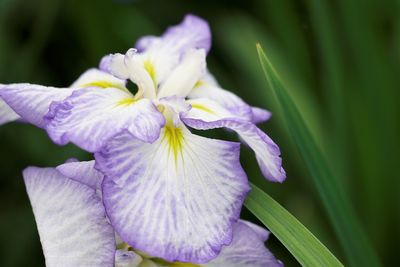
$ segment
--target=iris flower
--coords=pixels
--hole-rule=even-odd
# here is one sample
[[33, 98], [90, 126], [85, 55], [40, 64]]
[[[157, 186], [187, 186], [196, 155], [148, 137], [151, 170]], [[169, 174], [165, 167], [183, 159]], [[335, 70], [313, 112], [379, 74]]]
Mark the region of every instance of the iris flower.
[[[99, 188], [103, 176], [93, 168], [94, 162], [70, 162], [55, 168], [45, 168], [29, 167], [24, 172], [24, 179], [35, 217], [46, 261], [46, 267], [77, 267], [81, 266], [112, 267], [188, 266], [199, 266], [250, 267], [283, 266], [265, 247], [264, 243], [268, 237], [268, 232], [262, 228], [249, 222], [239, 220], [233, 227], [233, 239], [231, 244], [222, 248], [221, 252], [215, 259], [203, 264], [172, 262], [143, 253], [130, 246], [115, 235], [114, 228], [109, 224], [101, 199]], [[138, 229], [132, 228], [133, 233]]]
[[[207, 69], [205, 59], [211, 45], [210, 29], [205, 21], [189, 14], [180, 25], [170, 27], [161, 37], [147, 36], [140, 39], [136, 45], [136, 49], [129, 49], [126, 54], [112, 54], [101, 59], [100, 68], [87, 71], [71, 86], [65, 89], [26, 84], [4, 85], [0, 90], [0, 96], [23, 120], [44, 128], [55, 143], [62, 145], [71, 142], [88, 151], [95, 153], [96, 167], [106, 175], [101, 188], [103, 200], [108, 217], [117, 234], [133, 248], [170, 261], [205, 262], [216, 257], [223, 246], [232, 243], [232, 233], [238, 219], [243, 202], [250, 188], [244, 171], [239, 162], [240, 143], [207, 138], [191, 133], [189, 127], [200, 130], [219, 128], [227, 128], [236, 132], [253, 149], [262, 172], [267, 179], [274, 182], [282, 182], [286, 176], [282, 168], [279, 147], [254, 124], [268, 120], [270, 115], [268, 111], [250, 106], [237, 96], [221, 88]], [[137, 85], [137, 91], [134, 95], [127, 88], [127, 82]]]

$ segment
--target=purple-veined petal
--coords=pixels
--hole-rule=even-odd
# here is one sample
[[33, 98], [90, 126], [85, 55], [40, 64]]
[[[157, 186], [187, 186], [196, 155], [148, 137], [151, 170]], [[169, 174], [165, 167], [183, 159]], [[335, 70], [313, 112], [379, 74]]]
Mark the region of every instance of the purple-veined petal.
[[[234, 227], [232, 243], [228, 246], [224, 247], [216, 258], [201, 266], [208, 267], [218, 267], [222, 266], [227, 267], [282, 267], [283, 263], [276, 259], [270, 251], [264, 245], [265, 240], [264, 237], [268, 236], [268, 232], [248, 222], [243, 221], [239, 221]], [[261, 236], [259, 235], [262, 230]], [[258, 229], [255, 232], [254, 229]]]
[[150, 100], [146, 99], [135, 100], [131, 94], [119, 89], [113, 88], [106, 89], [87, 88], [76, 90], [72, 95], [63, 101], [51, 105], [50, 111], [46, 116], [47, 123], [46, 128], [49, 135], [55, 143], [62, 145], [71, 142], [88, 151], [93, 152], [98, 151], [108, 139], [125, 129], [138, 138], [146, 142], [153, 142], [158, 138], [161, 128], [165, 122], [164, 118]]
[[[18, 114], [16, 114], [0, 97], [0, 125], [17, 120], [20, 118]], [[0, 89], [1, 91], [1, 87]]]
[[96, 87], [104, 89], [109, 88], [116, 88], [127, 91], [126, 86], [126, 81], [122, 79], [117, 78], [110, 74], [106, 72], [94, 68], [88, 70], [81, 75], [71, 86], [71, 88], [75, 88], [77, 89], [89, 87]]
[[255, 124], [263, 123], [271, 118], [272, 114], [270, 111], [260, 108], [256, 107], [252, 107], [252, 122]]
[[5, 85], [0, 91], [0, 96], [23, 120], [43, 129], [45, 125], [43, 118], [48, 111], [50, 104], [54, 101], [59, 101], [69, 96], [73, 90], [29, 84], [25, 83], [26, 84], [13, 84]]
[[110, 267], [114, 267], [115, 243], [114, 232], [111, 226], [107, 221], [104, 208], [100, 200], [96, 195], [94, 190], [84, 185], [65, 177], [53, 168], [41, 168], [29, 167], [24, 172], [24, 179], [35, 217], [46, 261], [46, 266], [51, 267], [84, 267], [89, 266]]
[[166, 81], [161, 87], [158, 93], [158, 97], [161, 98], [176, 95], [176, 96], [185, 97], [187, 96], [195, 85], [198, 80], [205, 74], [206, 69], [205, 52], [203, 49], [195, 50], [194, 49], [187, 52], [184, 57], [182, 61], [176, 69], [172, 72], [170, 76]]
[[122, 250], [117, 250], [115, 254], [115, 267], [142, 267], [141, 263], [142, 263], [143, 260], [141, 256], [132, 251]]
[[78, 182], [86, 185], [96, 190], [99, 188], [103, 179], [103, 174], [94, 168], [95, 164], [94, 160], [90, 161], [81, 161], [83, 162], [75, 161], [72, 162], [70, 161], [56, 167], [57, 170], [63, 175], [70, 179], [72, 179]]
[[196, 129], [202, 130], [225, 127], [236, 131], [245, 142], [252, 148], [256, 155], [257, 161], [264, 176], [269, 180], [275, 182], [283, 182], [287, 176], [282, 166], [282, 160], [280, 156], [280, 148], [273, 142], [271, 138], [258, 128], [253, 123], [236, 118], [225, 109], [216, 102], [208, 99], [202, 99], [193, 99], [188, 101], [193, 108], [186, 113], [182, 115], [181, 118], [184, 123], [189, 126]]
[[205, 262], [215, 257], [223, 246], [231, 243], [232, 225], [238, 218], [243, 201], [249, 189], [247, 178], [239, 162], [240, 145], [236, 143], [210, 139], [191, 134], [182, 124], [180, 129], [169, 126], [164, 128], [158, 140], [152, 144], [144, 143], [126, 134], [113, 138], [101, 152], [95, 154], [97, 165], [105, 175], [103, 186], [103, 199], [110, 221], [121, 238], [134, 248], [156, 257], [160, 257], [170, 261]]
[[188, 50], [193, 48], [200, 49], [204, 49], [207, 53], [210, 49], [211, 45], [211, 32], [208, 23], [204, 20], [194, 15], [189, 14], [184, 17], [182, 22], [178, 25], [169, 27], [161, 37], [147, 36], [140, 38], [136, 44], [136, 48], [141, 51], [156, 50], [160, 50], [166, 53], [177, 53], [182, 54]]

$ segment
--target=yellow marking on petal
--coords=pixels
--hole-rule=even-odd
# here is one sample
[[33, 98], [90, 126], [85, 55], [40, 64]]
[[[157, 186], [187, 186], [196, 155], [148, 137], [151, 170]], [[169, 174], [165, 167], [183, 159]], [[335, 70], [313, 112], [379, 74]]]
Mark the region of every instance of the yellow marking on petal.
[[155, 87], [157, 86], [156, 75], [156, 70], [154, 64], [149, 60], [145, 60], [144, 63], [144, 67], [145, 69], [149, 74], [151, 78], [152, 79], [155, 86]]
[[203, 80], [199, 80], [199, 82], [198, 80], [194, 86], [194, 88], [200, 87], [206, 84], [205, 83]]
[[118, 106], [125, 106], [133, 104], [136, 102], [135, 98], [126, 98], [124, 99], [119, 101], [117, 105]]
[[120, 89], [126, 91], [127, 89], [119, 84], [112, 83], [108, 81], [93, 81], [95, 82], [88, 83], [81, 86], [82, 87], [98, 87], [103, 89], [110, 88], [115, 88]]
[[217, 114], [214, 111], [207, 107], [203, 105], [199, 104], [193, 104], [191, 103], [192, 108], [198, 109], [211, 114]]
[[169, 153], [173, 152], [174, 158], [176, 163], [177, 162], [178, 154], [182, 152], [182, 146], [184, 138], [183, 133], [181, 128], [177, 127], [176, 127], [172, 124], [174, 123], [168, 124], [165, 127], [164, 137], [166, 140], [169, 146]]
[[171, 267], [201, 267], [201, 265], [193, 264], [194, 263], [180, 262], [169, 262], [163, 259], [159, 258], [151, 258], [150, 260], [154, 261], [153, 262], [162, 266]]
[[195, 264], [191, 263], [179, 262], [174, 262], [172, 263], [171, 263], [167, 266], [174, 267], [200, 267], [200, 265]]

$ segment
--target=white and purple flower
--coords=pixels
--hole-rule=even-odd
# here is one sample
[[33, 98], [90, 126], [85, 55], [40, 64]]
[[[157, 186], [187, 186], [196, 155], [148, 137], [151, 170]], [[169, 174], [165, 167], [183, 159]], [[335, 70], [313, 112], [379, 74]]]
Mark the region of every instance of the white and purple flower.
[[[56, 168], [43, 168], [29, 167], [24, 172], [24, 179], [35, 217], [46, 261], [46, 267], [74, 267], [85, 266], [108, 267], [183, 266], [197, 266], [212, 267], [216, 266], [233, 267], [252, 267], [283, 266], [265, 247], [263, 243], [267, 240], [269, 232], [260, 227], [245, 221], [237, 221], [233, 227], [233, 238], [231, 244], [223, 247], [220, 254], [209, 262], [202, 264], [172, 262], [146, 254], [127, 244], [115, 235], [114, 229], [109, 223], [97, 188], [101, 183], [103, 176], [93, 168], [94, 162], [69, 162]], [[133, 233], [138, 229], [132, 228]]]
[[[88, 151], [95, 153], [96, 166], [105, 176], [100, 190], [108, 217], [113, 228], [123, 240], [136, 249], [172, 262], [177, 261], [203, 263], [215, 258], [224, 246], [231, 244], [244, 199], [250, 188], [239, 160], [240, 143], [205, 138], [191, 133], [188, 127], [201, 130], [216, 128], [228, 128], [236, 132], [254, 151], [263, 174], [269, 181], [282, 182], [285, 178], [278, 146], [254, 124], [267, 120], [271, 116], [268, 111], [252, 107], [235, 95], [221, 88], [206, 68], [205, 56], [211, 45], [211, 35], [207, 22], [188, 14], [180, 25], [169, 28], [161, 37], [145, 37], [139, 40], [135, 49], [131, 49], [125, 54], [114, 54], [104, 57], [98, 69], [92, 69], [83, 74], [73, 85], [65, 89], [26, 84], [3, 85], [0, 89], [0, 96], [22, 119], [46, 130], [53, 141], [61, 145], [71, 142]], [[128, 80], [137, 85], [138, 91], [133, 95], [127, 88]]]

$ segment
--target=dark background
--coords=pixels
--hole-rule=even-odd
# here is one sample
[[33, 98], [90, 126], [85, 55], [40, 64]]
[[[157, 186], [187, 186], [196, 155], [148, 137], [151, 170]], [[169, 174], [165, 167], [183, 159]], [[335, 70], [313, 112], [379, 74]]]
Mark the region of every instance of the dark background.
[[[96, 66], [103, 55], [113, 52], [126, 52], [140, 35], [159, 34], [169, 25], [177, 24], [188, 12], [202, 16], [209, 21], [213, 34], [213, 45], [207, 64], [224, 87], [238, 94], [249, 103], [272, 110], [274, 114], [273, 119], [262, 127], [281, 147], [288, 178], [284, 184], [272, 184], [263, 180], [252, 152], [242, 146], [242, 162], [251, 180], [271, 195], [289, 210], [344, 262], [343, 255], [309, 175], [286, 128], [278, 106], [262, 74], [255, 47], [256, 42], [260, 42], [275, 65], [328, 161], [333, 172], [351, 199], [364, 228], [383, 262], [389, 267], [398, 264], [400, 212], [399, 146], [400, 24], [400, 1], [342, 0], [333, 1], [317, 0], [276, 0], [174, 1], [38, 0], [0, 0], [0, 83], [26, 82], [57, 86], [68, 86], [86, 69]], [[69, 158], [90, 159], [89, 155], [73, 146], [58, 147], [51, 143], [43, 131], [20, 123], [10, 123], [0, 128], [0, 266], [45, 266], [33, 216], [20, 172], [28, 165], [55, 166]], [[298, 265], [286, 249], [272, 237], [267, 246], [288, 266]], [[251, 214], [244, 210], [243, 217], [258, 222]], [[222, 138], [231, 136], [218, 131], [214, 134]]]

